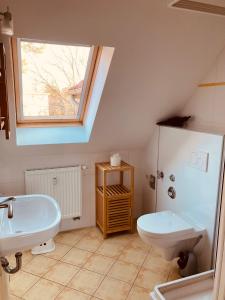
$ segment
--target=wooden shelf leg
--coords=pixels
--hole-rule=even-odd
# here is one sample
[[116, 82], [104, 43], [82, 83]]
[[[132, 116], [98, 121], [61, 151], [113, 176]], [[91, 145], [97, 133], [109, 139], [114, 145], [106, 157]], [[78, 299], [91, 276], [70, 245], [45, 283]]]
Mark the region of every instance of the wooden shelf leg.
[[133, 210], [134, 194], [134, 169], [132, 166], [131, 171], [130, 177], [131, 183], [130, 181], [131, 189], [131, 206], [130, 210], [131, 209], [130, 213], [131, 217], [130, 215], [131, 221], [130, 219], [131, 225], [131, 227], [130, 232], [133, 233]]
[[106, 189], [107, 182], [106, 177], [106, 173], [107, 172], [103, 171], [103, 200], [104, 210], [103, 208], [104, 213], [103, 218], [103, 234], [104, 240], [107, 236], [107, 221], [108, 215], [107, 210], [107, 206]]

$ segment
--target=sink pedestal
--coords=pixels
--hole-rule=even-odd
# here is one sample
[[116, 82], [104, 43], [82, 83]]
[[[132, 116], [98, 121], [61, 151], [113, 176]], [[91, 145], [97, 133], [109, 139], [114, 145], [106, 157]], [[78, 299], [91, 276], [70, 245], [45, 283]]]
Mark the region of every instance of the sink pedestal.
[[0, 269], [0, 300], [9, 300], [9, 274], [6, 273], [2, 268], [1, 266]]

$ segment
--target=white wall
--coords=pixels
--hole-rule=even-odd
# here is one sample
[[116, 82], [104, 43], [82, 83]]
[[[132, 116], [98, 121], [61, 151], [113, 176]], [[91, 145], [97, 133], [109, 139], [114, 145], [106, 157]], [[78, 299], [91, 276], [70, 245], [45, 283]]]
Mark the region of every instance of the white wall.
[[[210, 269], [212, 261], [212, 253], [214, 242], [214, 234], [217, 218], [216, 216], [218, 207], [220, 205], [219, 196], [221, 168], [221, 162], [223, 150], [223, 135], [219, 135], [199, 132], [195, 131], [168, 127], [160, 127], [159, 154], [159, 159], [158, 168], [164, 172], [164, 178], [158, 180], [157, 195], [157, 211], [170, 210], [183, 216], [191, 219], [195, 223], [206, 229], [206, 234], [195, 250], [199, 253], [199, 271], [204, 271]], [[175, 199], [171, 199], [168, 195], [168, 189], [172, 185], [176, 191], [176, 195]], [[201, 164], [196, 158], [203, 154], [208, 154], [208, 161], [201, 161]], [[169, 178], [171, 174], [175, 175], [175, 181], [171, 182]]]
[[149, 184], [150, 176], [151, 175], [155, 176], [156, 180], [156, 184], [157, 186], [157, 176], [158, 154], [159, 132], [159, 127], [155, 125], [154, 129], [153, 134], [148, 144], [144, 150], [142, 163], [143, 165], [143, 209], [145, 213], [150, 212], [154, 212], [156, 208], [156, 187], [155, 185], [155, 189], [152, 189]]
[[[215, 86], [213, 87], [201, 87], [197, 88], [195, 92], [191, 98], [187, 101], [181, 112], [184, 115], [193, 115], [193, 120], [189, 123], [189, 127], [191, 128], [218, 132], [225, 133], [225, 86]], [[216, 60], [213, 66], [206, 76], [202, 79], [200, 83], [208, 83], [225, 82], [225, 48], [220, 54]]]
[[[2, 156], [0, 162], [0, 193], [4, 193], [8, 195], [24, 194], [24, 170], [29, 169], [55, 167], [66, 166], [70, 166], [79, 164], [86, 165], [88, 169], [83, 172], [83, 210], [81, 220], [74, 223], [77, 227], [95, 225], [95, 207], [94, 166], [95, 162], [108, 160], [110, 153], [94, 153], [86, 154], [70, 152], [65, 153], [61, 147], [61, 151], [55, 151], [52, 153], [50, 146], [49, 151], [47, 151], [40, 153], [41, 147], [37, 147], [34, 151], [28, 151], [21, 148], [19, 150], [16, 154], [10, 153], [5, 153], [5, 155], [3, 150], [1, 154]], [[138, 151], [120, 151], [121, 155], [124, 160], [129, 162], [135, 166], [135, 188], [134, 211], [134, 218], [140, 215], [142, 211], [142, 182], [141, 178], [142, 174], [140, 167], [141, 153]]]
[[[191, 115], [192, 117], [191, 121], [189, 121], [187, 128], [214, 133], [225, 134], [225, 86], [218, 86], [214, 87], [196, 87], [196, 89], [192, 96], [186, 102], [185, 106], [176, 114], [181, 115]], [[157, 157], [158, 133], [158, 127], [156, 125], [152, 135], [144, 151], [145, 153], [143, 162], [144, 174], [152, 174], [156, 175], [157, 169], [157, 163], [156, 165]], [[199, 83], [225, 82], [225, 49], [223, 49], [214, 62], [210, 69]], [[156, 197], [156, 193], [149, 188], [147, 180], [144, 180], [144, 207], [146, 212], [150, 211], [154, 211]]]

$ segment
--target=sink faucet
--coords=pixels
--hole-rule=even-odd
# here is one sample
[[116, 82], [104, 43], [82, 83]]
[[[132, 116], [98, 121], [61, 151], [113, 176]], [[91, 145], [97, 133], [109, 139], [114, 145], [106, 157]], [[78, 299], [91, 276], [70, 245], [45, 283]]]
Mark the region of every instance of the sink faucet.
[[3, 208], [8, 208], [8, 218], [13, 218], [13, 201], [17, 200], [16, 199], [15, 197], [9, 197], [0, 202], [0, 209]]

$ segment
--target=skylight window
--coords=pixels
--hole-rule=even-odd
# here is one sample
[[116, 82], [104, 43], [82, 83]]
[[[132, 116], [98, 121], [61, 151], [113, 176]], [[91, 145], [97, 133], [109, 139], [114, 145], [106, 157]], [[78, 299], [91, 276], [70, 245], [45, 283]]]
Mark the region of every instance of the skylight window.
[[92, 83], [96, 60], [98, 53], [98, 47], [88, 46], [66, 45], [23, 39], [13, 39], [14, 67], [16, 91], [17, 125], [25, 125], [60, 123], [82, 123], [88, 104], [88, 97]]

